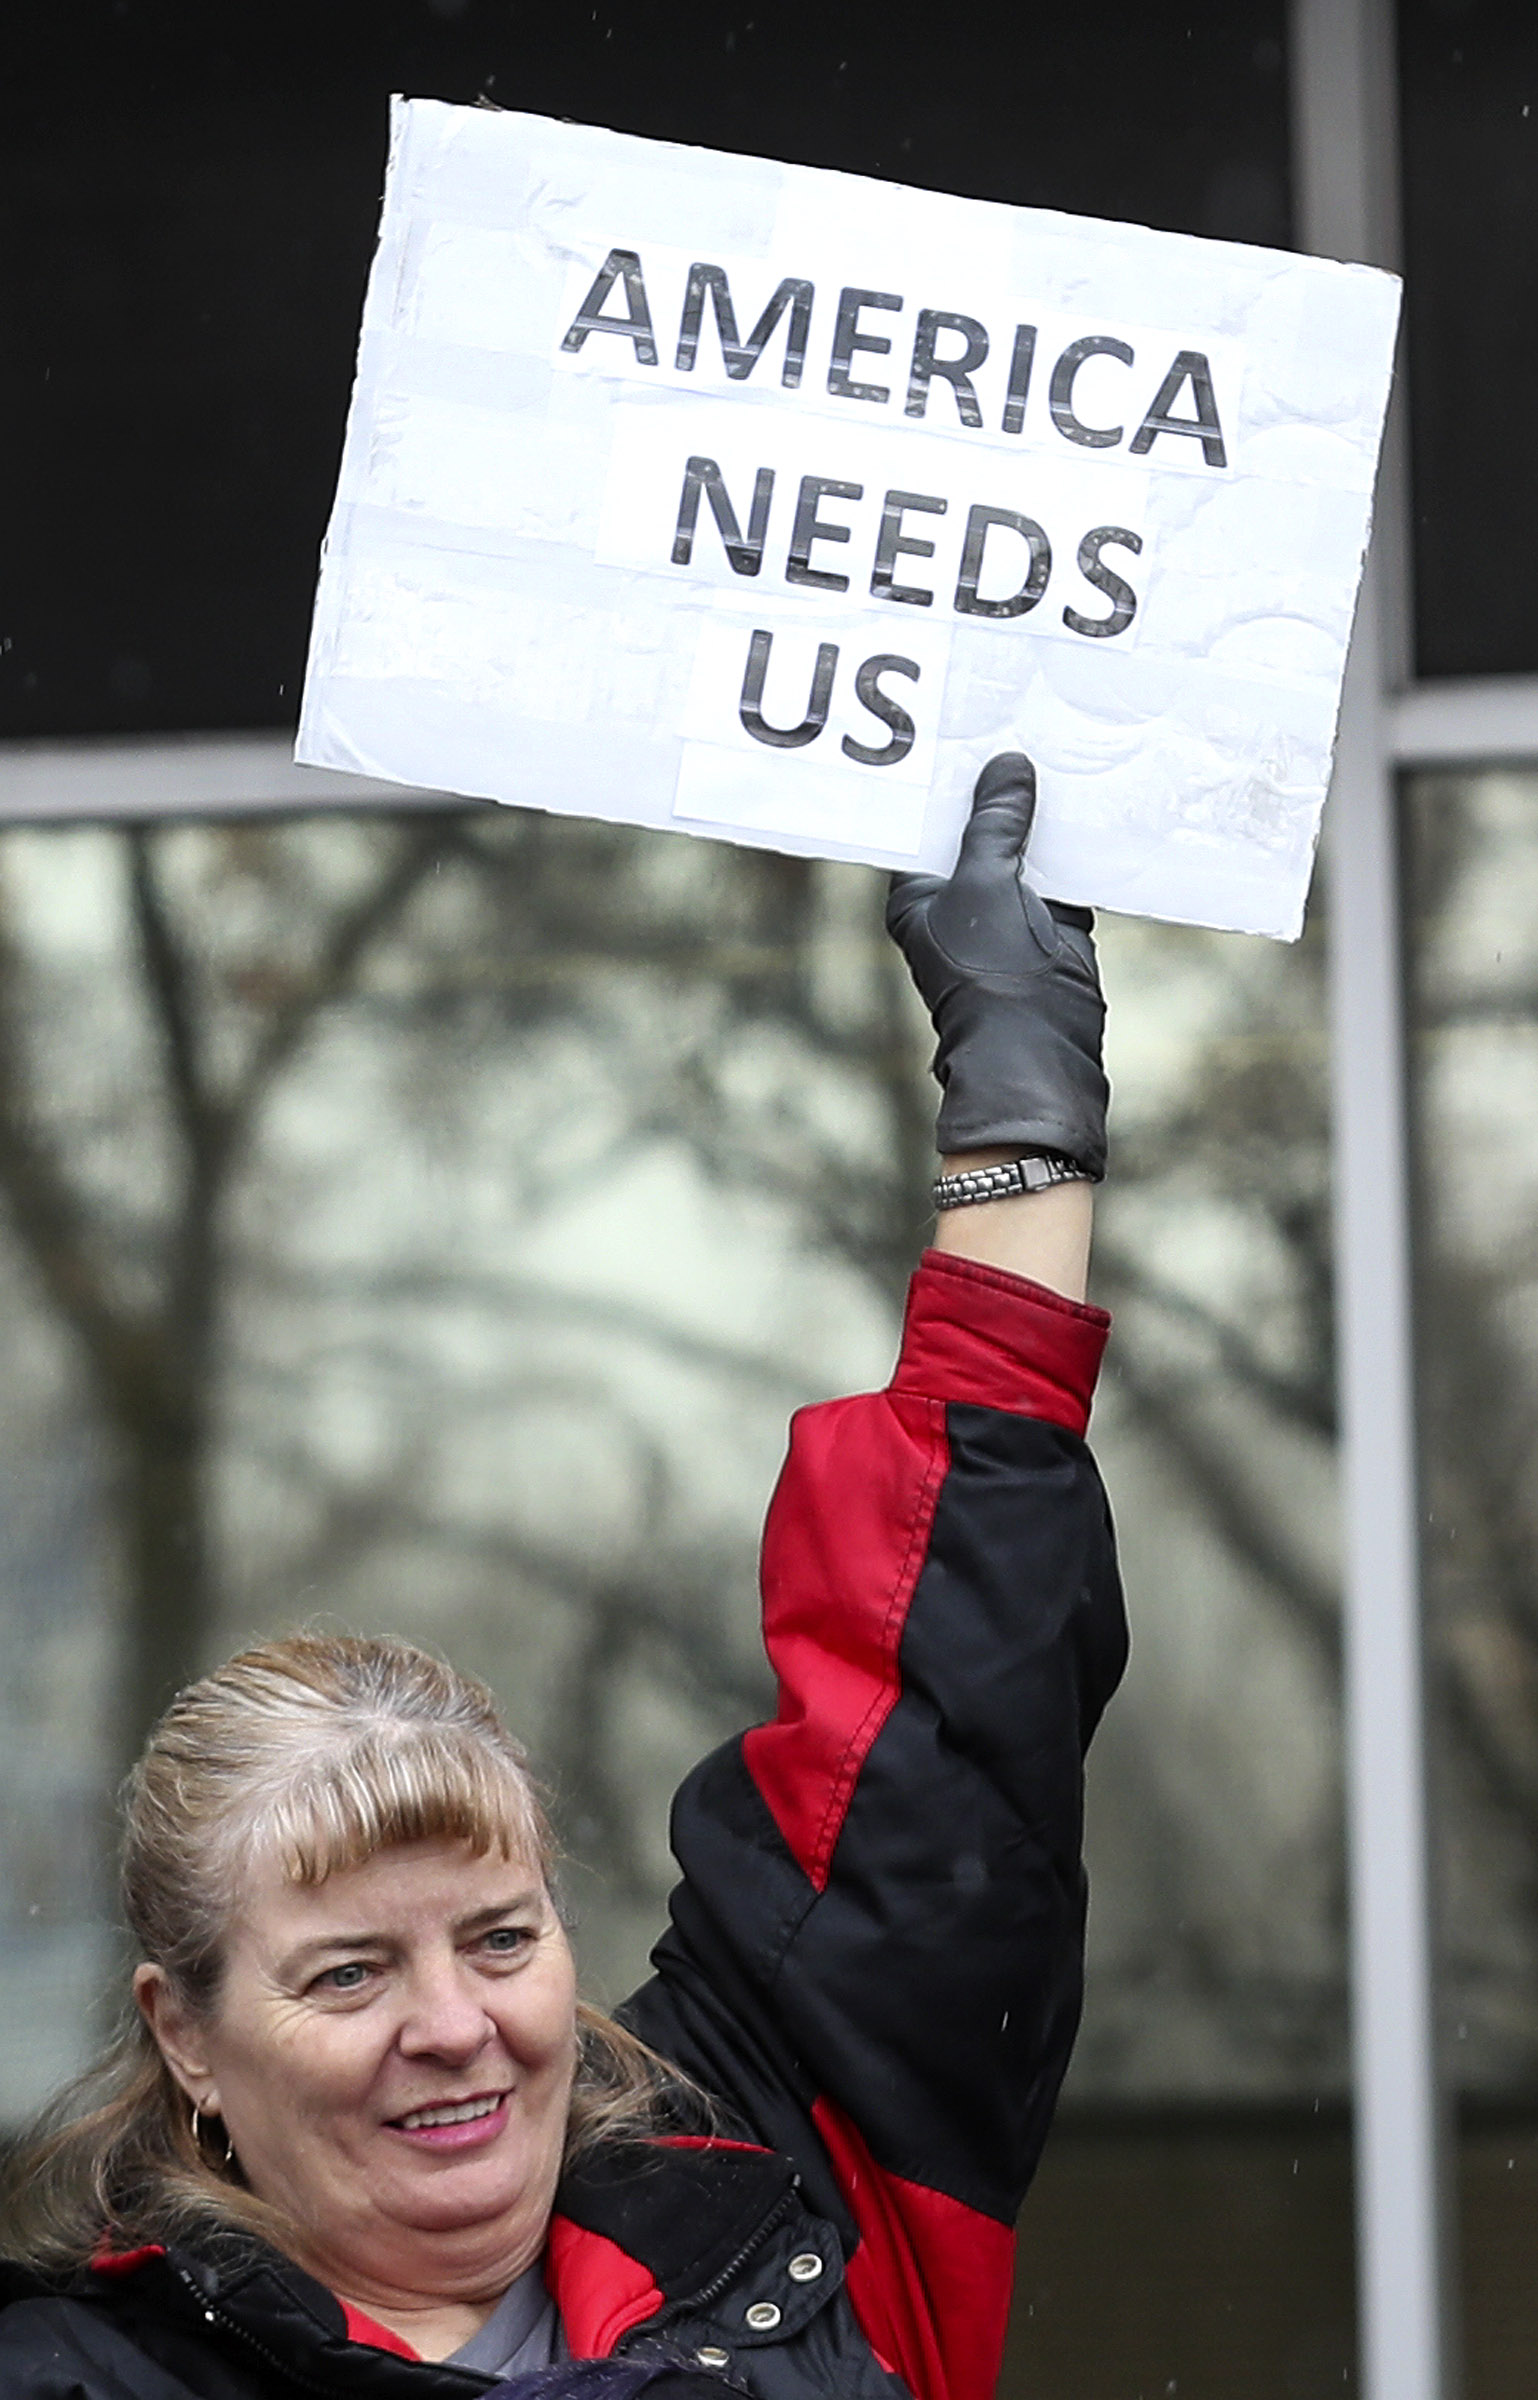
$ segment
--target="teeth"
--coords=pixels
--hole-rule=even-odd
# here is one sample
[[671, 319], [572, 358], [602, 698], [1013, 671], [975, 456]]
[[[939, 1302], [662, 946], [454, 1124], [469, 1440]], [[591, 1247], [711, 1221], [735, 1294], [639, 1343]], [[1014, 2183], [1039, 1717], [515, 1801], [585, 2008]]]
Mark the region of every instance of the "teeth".
[[404, 2130], [417, 2130], [468, 2122], [492, 2114], [501, 2103], [502, 2095], [494, 2095], [457, 2104], [414, 2111], [396, 2121]]

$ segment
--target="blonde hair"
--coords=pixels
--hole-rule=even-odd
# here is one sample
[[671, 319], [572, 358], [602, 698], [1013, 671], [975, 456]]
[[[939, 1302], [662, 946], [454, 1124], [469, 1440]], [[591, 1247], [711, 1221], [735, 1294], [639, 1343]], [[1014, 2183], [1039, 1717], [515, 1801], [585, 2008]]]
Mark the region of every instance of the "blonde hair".
[[[206, 2019], [217, 2007], [227, 1939], [251, 1856], [279, 1856], [296, 1882], [313, 1885], [394, 1845], [433, 1839], [463, 1841], [475, 1855], [529, 1858], [551, 1882], [557, 1853], [522, 1747], [505, 1728], [490, 1690], [419, 1648], [397, 1640], [302, 1633], [248, 1650], [177, 1695], [126, 1783], [120, 1897], [139, 1956], [161, 1968], [176, 1999]], [[136, 2008], [100, 2059], [57, 2098], [11, 2158], [4, 2207], [7, 2252], [45, 2270], [75, 2267], [99, 2248], [171, 2240], [202, 2225], [243, 2227], [287, 2249], [290, 2230], [280, 2210], [244, 2189], [236, 2166], [207, 2141]], [[569, 2117], [568, 2158], [602, 2139], [644, 2138], [677, 2110], [695, 2116], [702, 2095], [635, 2037], [593, 2007], [577, 2004], [578, 2061]]]

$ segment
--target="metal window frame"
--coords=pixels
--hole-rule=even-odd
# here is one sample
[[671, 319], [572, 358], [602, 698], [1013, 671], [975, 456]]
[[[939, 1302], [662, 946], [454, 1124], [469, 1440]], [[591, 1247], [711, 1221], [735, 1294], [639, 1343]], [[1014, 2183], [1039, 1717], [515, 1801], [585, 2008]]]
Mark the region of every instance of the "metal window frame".
[[[1405, 397], [1402, 385], [1390, 416], [1370, 554], [1346, 681], [1326, 837], [1331, 913], [1332, 1141], [1343, 1518], [1344, 1653], [1360, 2381], [1365, 2400], [1456, 2400], [1461, 2350], [1453, 2251], [1452, 2145], [1437, 2052], [1436, 1949], [1429, 1839], [1425, 1672], [1416, 1445], [1413, 1263], [1398, 772], [1404, 767], [1538, 756], [1538, 677], [1475, 679], [1416, 687], [1410, 681], [1411, 557]], [[1295, 207], [1301, 247], [1398, 269], [1402, 252], [1395, 0], [1289, 0]]]
[[28, 740], [0, 743], [0, 823], [137, 821], [166, 816], [229, 816], [468, 805], [461, 797], [294, 763], [292, 736], [275, 732], [230, 732], [221, 734]]
[[[1397, 773], [1404, 766], [1538, 758], [1538, 677], [1471, 679], [1416, 687], [1409, 682], [1410, 566], [1403, 399], [1390, 420], [1372, 550], [1349, 664], [1326, 837], [1331, 899], [1332, 1094], [1343, 1492], [1348, 1846], [1350, 1863], [1361, 2390], [1365, 2400], [1455, 2400], [1456, 2357], [1446, 2198], [1448, 2153], [1436, 2060], [1415, 1435], [1403, 923], [1399, 891]], [[283, 734], [235, 732], [210, 736], [0, 743], [0, 821], [43, 823], [464, 805], [453, 796], [297, 767]], [[1295, 210], [1301, 246], [1320, 253], [1398, 266], [1399, 196], [1394, 0], [1289, 0]]]

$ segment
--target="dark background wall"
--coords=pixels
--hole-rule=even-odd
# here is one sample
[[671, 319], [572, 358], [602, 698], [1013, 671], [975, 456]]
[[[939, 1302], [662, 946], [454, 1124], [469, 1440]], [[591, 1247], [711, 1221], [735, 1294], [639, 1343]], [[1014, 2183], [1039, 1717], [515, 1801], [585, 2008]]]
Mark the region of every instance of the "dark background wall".
[[[1285, 8], [1279, 0], [1156, 6], [1109, 0], [1092, 11], [888, 5], [620, 0], [534, 11], [512, 0], [273, 0], [264, 8], [175, 0], [16, 0], [0, 38], [0, 735], [284, 725], [294, 710], [317, 547], [329, 503], [382, 174], [387, 96], [393, 90], [516, 106], [671, 138], [830, 164], [932, 186], [1269, 243], [1288, 240]], [[1524, 567], [1538, 540], [1538, 471], [1524, 417], [1538, 359], [1538, 16], [1528, 0], [1406, 0], [1400, 12], [1418, 668], [1425, 675], [1538, 671], [1538, 583]]]
[[[1086, 2113], [1057, 2127], [1023, 2214], [1009, 2359], [1000, 2400], [1250, 2400], [1323, 2400], [1357, 2391], [1350, 2123], [1338, 2112], [1192, 2111], [1115, 2119]], [[1463, 2299], [1463, 2388], [1467, 2400], [1519, 2400], [1531, 2393], [1538, 2346], [1538, 2297], [1531, 2266], [1538, 2239], [1538, 2119], [1531, 2109], [1493, 2112], [1466, 2110], [1458, 2156], [1456, 2234]]]
[[1168, 7], [1104, 0], [1093, 10], [796, 0], [582, 0], [537, 9], [502, 0], [14, 0], [0, 43], [0, 385], [5, 465], [0, 563], [0, 734], [68, 734], [286, 725], [295, 716], [317, 556], [334, 480], [382, 179], [389, 93], [497, 103], [652, 135], [883, 175], [922, 185], [1276, 244], [1288, 239], [1283, 0]]
[[1531, 0], [1407, 0], [1399, 13], [1407, 292], [1405, 350], [1411, 412], [1417, 666], [1422, 676], [1538, 672], [1538, 587], [1530, 563], [1538, 543], [1538, 449], [1531, 430], [1538, 371], [1538, 9]]

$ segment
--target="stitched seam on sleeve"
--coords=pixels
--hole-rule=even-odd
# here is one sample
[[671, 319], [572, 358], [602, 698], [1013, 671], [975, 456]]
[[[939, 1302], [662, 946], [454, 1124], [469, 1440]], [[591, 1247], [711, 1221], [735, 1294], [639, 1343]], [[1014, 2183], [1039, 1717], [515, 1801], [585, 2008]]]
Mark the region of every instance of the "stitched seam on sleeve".
[[819, 1891], [825, 1887], [832, 1856], [862, 1768], [875, 1738], [901, 1691], [894, 1624], [899, 1632], [924, 1562], [938, 1494], [948, 1460], [945, 1402], [926, 1399], [923, 1404], [930, 1423], [929, 1453], [904, 1554], [891, 1590], [881, 1632], [881, 1647], [890, 1669], [880, 1692], [850, 1734], [832, 1780], [810, 1861], [812, 1877]]

